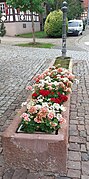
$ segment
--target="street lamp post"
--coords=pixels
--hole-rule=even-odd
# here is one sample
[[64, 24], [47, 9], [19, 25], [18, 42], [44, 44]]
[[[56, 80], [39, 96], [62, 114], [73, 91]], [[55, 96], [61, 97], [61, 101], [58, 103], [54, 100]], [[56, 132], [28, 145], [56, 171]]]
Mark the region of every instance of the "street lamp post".
[[67, 10], [67, 3], [65, 0], [63, 3], [62, 9], [61, 7], [63, 13], [63, 17], [62, 30], [62, 56], [65, 57], [66, 55], [66, 24]]

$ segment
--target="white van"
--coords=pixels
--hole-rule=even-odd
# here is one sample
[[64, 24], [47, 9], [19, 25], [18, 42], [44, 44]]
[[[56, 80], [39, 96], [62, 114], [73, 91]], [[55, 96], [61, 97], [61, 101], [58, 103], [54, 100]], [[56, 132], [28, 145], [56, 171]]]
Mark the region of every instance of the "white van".
[[82, 35], [83, 31], [83, 21], [81, 20], [69, 20], [68, 23], [68, 30], [67, 34], [70, 35]]

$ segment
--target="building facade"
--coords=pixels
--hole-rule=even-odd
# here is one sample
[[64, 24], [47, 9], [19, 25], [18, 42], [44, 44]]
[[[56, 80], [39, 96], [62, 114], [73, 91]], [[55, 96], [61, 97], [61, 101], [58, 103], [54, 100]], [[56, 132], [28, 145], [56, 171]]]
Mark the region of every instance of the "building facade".
[[[22, 12], [18, 9], [15, 9], [10, 6], [7, 6], [6, 2], [0, 0], [0, 10], [3, 16], [4, 16], [6, 29], [6, 35], [14, 36], [18, 34], [27, 33], [32, 32], [32, 23], [31, 16], [32, 18], [30, 11]], [[33, 13], [33, 15], [35, 26], [35, 31], [40, 31], [40, 22], [39, 15], [37, 13]]]
[[83, 11], [82, 18], [83, 20], [87, 20], [88, 14], [88, 12], [89, 0], [82, 0], [82, 4], [84, 8], [84, 13]]

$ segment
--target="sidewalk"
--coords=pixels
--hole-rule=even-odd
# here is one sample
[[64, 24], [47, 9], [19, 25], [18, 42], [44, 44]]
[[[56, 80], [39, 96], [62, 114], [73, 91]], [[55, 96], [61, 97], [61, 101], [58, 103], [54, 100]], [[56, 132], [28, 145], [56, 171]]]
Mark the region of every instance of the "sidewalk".
[[[28, 170], [22, 168], [14, 170], [15, 169], [11, 168], [7, 171], [4, 171], [3, 151], [0, 137], [0, 179], [89, 179], [89, 119], [89, 64], [89, 53], [84, 51], [80, 52], [73, 51], [69, 51], [67, 54], [73, 58], [74, 67], [73, 65], [73, 72], [77, 77], [79, 80], [79, 84], [74, 83], [73, 87], [73, 91], [71, 97], [70, 117], [69, 134], [69, 143], [68, 152], [67, 171], [67, 175], [65, 176], [59, 174], [55, 174], [51, 175], [50, 173], [45, 174], [43, 173], [37, 173], [33, 174]], [[32, 83], [32, 77], [30, 77], [29, 70], [32, 69], [36, 69], [36, 65], [38, 65], [38, 70], [39, 72], [47, 68], [48, 64], [50, 64], [50, 60], [49, 59], [55, 56], [57, 56], [61, 54], [59, 50], [55, 49], [48, 50], [40, 49], [41, 50], [35, 49], [36, 50], [30, 49], [29, 51], [26, 47], [22, 52], [22, 48], [20, 48], [8, 46], [7, 47], [2, 45], [1, 49], [0, 47], [0, 52], [4, 52], [5, 54], [0, 57], [1, 67], [0, 73], [2, 81], [1, 81], [4, 85], [3, 78], [3, 73], [5, 76], [5, 82], [7, 80], [6, 87], [8, 87], [7, 86], [9, 82], [8, 90], [3, 86], [4, 91], [1, 93], [6, 95], [6, 89], [7, 91], [7, 97], [10, 93], [12, 95], [10, 99], [14, 96], [15, 92], [16, 89], [17, 92], [17, 88], [21, 87], [20, 91], [16, 94], [15, 98], [8, 107], [8, 109], [4, 112], [3, 117], [0, 118], [0, 125], [1, 129], [0, 130], [2, 135], [2, 132], [5, 128], [10, 123], [18, 108], [20, 108], [21, 103], [27, 99], [28, 93], [26, 93], [25, 87], [27, 83], [26, 78], [27, 80], [27, 75], [29, 74], [28, 78], [28, 82]], [[11, 92], [10, 79], [12, 84], [17, 80], [16, 88], [15, 90], [15, 86], [13, 86], [13, 95]], [[10, 73], [16, 75], [13, 81], [10, 77]], [[10, 68], [10, 65], [13, 66], [13, 69], [11, 68], [12, 71], [8, 71]], [[2, 101], [4, 101], [2, 98], [5, 95], [1, 95], [1, 97]], [[21, 86], [23, 82], [25, 82], [22, 87]], [[22, 74], [20, 68], [22, 68]], [[7, 73], [9, 78], [7, 79], [7, 75]], [[8, 56], [8, 61], [7, 59]], [[34, 63], [34, 68], [33, 66]], [[1, 72], [2, 69], [2, 74]], [[19, 72], [20, 74], [17, 73]]]

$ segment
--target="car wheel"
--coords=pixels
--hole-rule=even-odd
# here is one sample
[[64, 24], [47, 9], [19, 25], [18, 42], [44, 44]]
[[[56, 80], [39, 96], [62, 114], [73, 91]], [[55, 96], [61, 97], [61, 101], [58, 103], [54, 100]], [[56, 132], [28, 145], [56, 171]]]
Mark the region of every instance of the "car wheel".
[[84, 32], [81, 32], [81, 36], [83, 33]]

